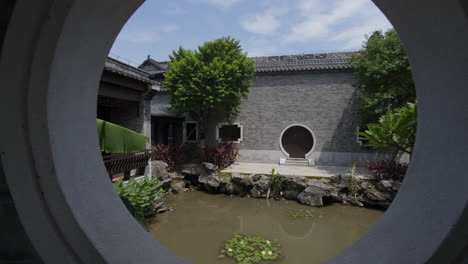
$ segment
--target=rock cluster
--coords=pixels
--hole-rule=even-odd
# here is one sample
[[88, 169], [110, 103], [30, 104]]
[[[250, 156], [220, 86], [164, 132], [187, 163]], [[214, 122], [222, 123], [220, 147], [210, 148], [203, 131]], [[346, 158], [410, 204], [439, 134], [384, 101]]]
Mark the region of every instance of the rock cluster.
[[[350, 175], [335, 175], [327, 179], [311, 179], [301, 176], [282, 175], [283, 180], [281, 196], [286, 199], [296, 200], [304, 204], [312, 206], [322, 206], [327, 203], [334, 202], [359, 206], [377, 207], [386, 208], [390, 205], [400, 186], [401, 182], [389, 180], [373, 181], [362, 180]], [[248, 175], [244, 175], [236, 173], [229, 174], [222, 177], [218, 175], [217, 166], [209, 163], [202, 163], [201, 167], [195, 167], [182, 170], [182, 175], [174, 176], [167, 172], [167, 165], [161, 162], [155, 163], [153, 160], [153, 176], [158, 177], [166, 190], [170, 189], [174, 193], [180, 192], [186, 188], [198, 188], [213, 193], [222, 193], [233, 195], [250, 196], [256, 198], [262, 198], [266, 197], [271, 189], [271, 179], [269, 176], [256, 174]], [[170, 185], [167, 184], [169, 178]], [[174, 184], [174, 179], [178, 180]]]

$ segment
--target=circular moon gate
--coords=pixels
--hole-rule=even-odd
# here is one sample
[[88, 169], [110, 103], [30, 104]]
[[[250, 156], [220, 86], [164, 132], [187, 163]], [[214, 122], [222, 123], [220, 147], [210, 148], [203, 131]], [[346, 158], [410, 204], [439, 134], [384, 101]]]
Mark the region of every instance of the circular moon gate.
[[281, 143], [284, 150], [289, 154], [289, 158], [305, 158], [305, 155], [312, 149], [314, 142], [313, 136], [311, 132], [306, 128], [302, 126], [296, 125], [290, 127], [286, 129], [282, 135], [281, 139]]
[[[3, 83], [0, 93], [0, 111], [3, 123], [0, 141], [0, 169], [4, 174], [19, 217], [32, 243], [45, 263], [187, 263], [153, 240], [132, 218], [121, 203], [105, 173], [104, 165], [100, 159], [95, 120], [98, 82], [105, 58], [114, 39], [125, 22], [143, 0], [105, 0], [17, 1], [4, 38], [0, 59], [0, 78]], [[412, 67], [419, 102], [417, 139], [408, 173], [395, 200], [377, 225], [347, 250], [328, 263], [462, 263], [468, 259], [466, 254], [468, 227], [468, 179], [466, 173], [468, 137], [467, 73], [468, 61], [468, 5], [463, 0], [445, 0], [442, 9], [439, 0], [374, 0], [393, 24], [404, 44]], [[433, 141], [434, 134], [445, 140]]]

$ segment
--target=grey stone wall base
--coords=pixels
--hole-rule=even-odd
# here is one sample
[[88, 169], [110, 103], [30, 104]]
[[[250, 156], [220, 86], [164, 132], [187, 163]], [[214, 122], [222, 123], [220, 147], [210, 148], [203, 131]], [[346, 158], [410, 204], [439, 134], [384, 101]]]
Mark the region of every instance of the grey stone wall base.
[[237, 161], [242, 162], [268, 163], [279, 163], [281, 157], [282, 158], [288, 158], [279, 150], [256, 150], [244, 149], [240, 149], [239, 152], [239, 156]]
[[[375, 153], [357, 152], [314, 152], [306, 157], [311, 165], [334, 166], [350, 166], [354, 161], [358, 161], [358, 166], [365, 166], [367, 161], [372, 161], [391, 158], [391, 156], [387, 154], [387, 155]], [[281, 150], [257, 150], [241, 149], [239, 152], [239, 156], [238, 161], [241, 162], [270, 163], [279, 163], [281, 159], [285, 159], [287, 158]]]

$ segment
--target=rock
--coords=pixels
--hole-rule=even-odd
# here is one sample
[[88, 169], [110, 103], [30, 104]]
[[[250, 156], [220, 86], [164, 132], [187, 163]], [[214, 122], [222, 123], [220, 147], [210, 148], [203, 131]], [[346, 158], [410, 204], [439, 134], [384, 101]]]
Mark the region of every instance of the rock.
[[307, 188], [306, 178], [302, 176], [290, 176], [287, 175], [283, 176], [283, 191], [282, 189], [283, 194], [282, 196], [287, 199], [297, 199], [298, 195], [302, 192]]
[[224, 193], [230, 195], [236, 194], [239, 195], [245, 195], [247, 192], [244, 187], [233, 183], [234, 182], [226, 182], [220, 184], [220, 188], [219, 189], [221, 193]]
[[168, 172], [167, 169], [168, 165], [164, 162], [156, 160], [152, 161], [151, 160], [152, 176], [152, 177], [156, 177], [159, 180], [164, 180], [169, 178]]
[[171, 172], [169, 173], [168, 174], [169, 178], [171, 178], [173, 180], [184, 180], [184, 176], [183, 176], [176, 172]]
[[393, 181], [391, 180], [382, 180], [376, 183], [376, 185], [377, 189], [382, 192], [388, 192], [392, 193], [393, 191]]
[[333, 186], [339, 189], [340, 193], [343, 189], [348, 188], [348, 187], [351, 176], [349, 175], [345, 175], [337, 174], [339, 175], [334, 175], [330, 177], [330, 181]]
[[191, 168], [186, 168], [181, 171], [182, 175], [185, 176], [199, 176], [201, 173], [201, 168], [199, 167], [193, 167]]
[[223, 182], [225, 183], [221, 183], [219, 189], [221, 193], [228, 194], [234, 194], [234, 185], [230, 182]]
[[379, 191], [376, 187], [376, 186], [369, 182], [364, 182], [364, 180], [361, 184], [361, 186], [362, 190], [365, 197], [373, 201], [380, 201], [391, 202], [393, 198], [393, 195], [388, 193]]
[[[231, 180], [232, 185], [233, 183], [233, 194], [238, 194], [242, 196], [244, 196], [248, 194], [253, 185], [251, 176], [243, 175], [242, 175], [238, 173], [232, 173]], [[252, 176], [255, 175], [254, 173]]]
[[362, 207], [365, 205], [361, 202], [362, 198], [363, 197], [355, 197], [347, 195], [343, 195], [345, 196], [342, 196], [342, 203], [345, 204], [349, 204]]
[[198, 178], [198, 182], [202, 185], [204, 189], [210, 192], [215, 192], [218, 188], [220, 184], [220, 179], [218, 178], [217, 167], [218, 166], [208, 163], [202, 163], [202, 170], [200, 175]]
[[334, 200], [339, 200], [342, 198], [339, 194], [337, 189], [333, 186], [324, 183], [324, 182], [317, 180], [310, 180], [307, 188], [303, 192], [299, 194], [297, 198], [301, 203], [313, 206], [323, 206], [323, 198], [330, 198]]
[[266, 197], [268, 190], [270, 186], [270, 179], [268, 176], [262, 175], [254, 175], [250, 178], [252, 178], [252, 184], [253, 186], [250, 192], [251, 197], [258, 198]]
[[184, 187], [185, 187], [185, 183], [181, 181], [177, 182], [175, 182], [171, 184], [171, 189], [172, 193], [178, 193], [182, 191], [183, 191]]
[[148, 216], [156, 214], [161, 213], [167, 210], [167, 208], [164, 203], [162, 199], [158, 199], [160, 200], [155, 204], [154, 208], [151, 212], [147, 212], [146, 211], [145, 216]]
[[198, 178], [201, 173], [202, 169], [199, 167], [190, 167], [192, 168], [187, 168], [182, 170], [181, 173], [184, 177], [184, 181], [186, 182], [186, 185], [192, 185], [196, 186], [199, 184], [198, 179]]
[[159, 180], [159, 183], [164, 190], [166, 191], [170, 188], [172, 181], [172, 179], [168, 178], [167, 179]]
[[212, 171], [210, 172], [217, 171], [218, 167], [218, 166], [215, 165], [210, 163], [204, 162], [202, 164], [202, 173], [204, 169], [206, 171]]

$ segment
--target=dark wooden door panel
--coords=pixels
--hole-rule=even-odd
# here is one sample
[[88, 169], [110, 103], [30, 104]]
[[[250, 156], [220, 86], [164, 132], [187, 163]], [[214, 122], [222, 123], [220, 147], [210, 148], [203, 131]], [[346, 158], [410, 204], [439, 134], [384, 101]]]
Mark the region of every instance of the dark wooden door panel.
[[284, 150], [289, 154], [290, 158], [305, 158], [305, 154], [306, 154], [312, 149], [313, 143], [313, 137], [309, 130], [301, 126], [294, 126], [289, 128], [284, 132], [281, 140]]

